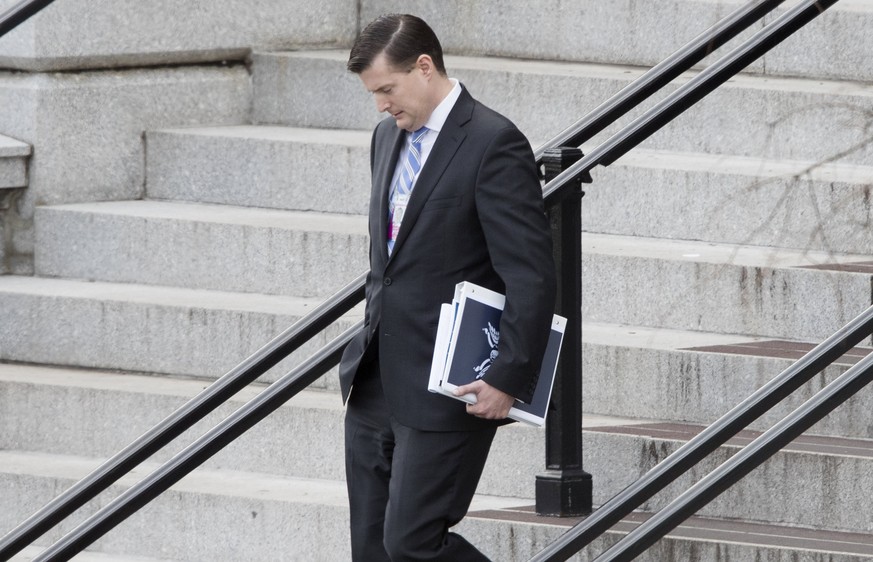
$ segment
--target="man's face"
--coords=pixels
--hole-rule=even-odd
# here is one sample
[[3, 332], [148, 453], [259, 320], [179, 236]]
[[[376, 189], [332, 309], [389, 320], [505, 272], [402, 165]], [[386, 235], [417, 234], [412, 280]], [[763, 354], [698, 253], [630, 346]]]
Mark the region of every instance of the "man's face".
[[389, 64], [384, 55], [380, 54], [367, 69], [360, 73], [360, 77], [367, 90], [373, 94], [377, 108], [381, 112], [388, 112], [394, 117], [398, 127], [410, 131], [416, 130], [425, 124], [434, 108], [431, 104], [429, 86], [432, 69], [429, 57], [422, 56], [412, 70], [399, 69]]

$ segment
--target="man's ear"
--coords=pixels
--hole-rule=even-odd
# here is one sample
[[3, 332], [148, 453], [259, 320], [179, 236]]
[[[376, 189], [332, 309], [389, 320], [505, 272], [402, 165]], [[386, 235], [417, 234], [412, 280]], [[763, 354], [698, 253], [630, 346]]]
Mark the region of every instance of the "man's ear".
[[431, 78], [433, 74], [436, 70], [435, 64], [430, 56], [426, 54], [423, 54], [418, 57], [415, 64], [415, 68], [421, 72], [423, 76], [427, 78]]

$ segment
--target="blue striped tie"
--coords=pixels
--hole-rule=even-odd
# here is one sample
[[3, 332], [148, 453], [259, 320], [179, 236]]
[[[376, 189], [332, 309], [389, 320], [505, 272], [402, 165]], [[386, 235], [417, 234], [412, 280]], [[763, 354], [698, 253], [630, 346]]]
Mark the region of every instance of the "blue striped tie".
[[402, 204], [402, 213], [395, 218], [395, 208], [401, 198], [408, 200], [408, 196], [411, 192], [415, 178], [421, 168], [421, 140], [428, 130], [425, 126], [411, 133], [411, 143], [404, 158], [403, 164], [397, 179], [392, 186], [389, 205], [388, 252], [389, 256], [392, 252], [397, 235], [405, 213], [406, 203]]

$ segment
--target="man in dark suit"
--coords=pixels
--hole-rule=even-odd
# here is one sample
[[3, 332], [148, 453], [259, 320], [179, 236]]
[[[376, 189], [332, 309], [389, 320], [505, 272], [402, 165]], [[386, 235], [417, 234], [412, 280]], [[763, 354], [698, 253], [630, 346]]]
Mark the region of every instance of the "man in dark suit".
[[[427, 24], [415, 16], [394, 14], [378, 18], [364, 29], [351, 50], [348, 67], [374, 96], [378, 110], [391, 114], [375, 128], [371, 146], [372, 189], [369, 210], [370, 260], [364, 330], [347, 346], [340, 367], [341, 388], [346, 405], [346, 465], [351, 514], [352, 553], [355, 561], [443, 560], [448, 561], [487, 560], [474, 546], [448, 529], [460, 521], [469, 507], [498, 425], [502, 425], [515, 399], [530, 401], [542, 359], [554, 305], [555, 281], [550, 235], [533, 155], [527, 140], [509, 120], [476, 101], [457, 80], [447, 77], [439, 41]], [[459, 394], [474, 393], [478, 401], [472, 405], [426, 391], [441, 303], [451, 302], [457, 282], [469, 281], [507, 295], [500, 326], [499, 355], [483, 378], [459, 389]]]

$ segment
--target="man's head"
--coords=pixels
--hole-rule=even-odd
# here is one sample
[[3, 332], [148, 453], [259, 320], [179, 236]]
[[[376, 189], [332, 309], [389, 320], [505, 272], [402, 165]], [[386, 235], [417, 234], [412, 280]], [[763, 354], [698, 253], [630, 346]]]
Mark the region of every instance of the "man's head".
[[446, 76], [441, 45], [433, 30], [420, 18], [407, 14], [388, 14], [379, 17], [365, 27], [355, 42], [351, 50], [347, 67], [349, 71], [359, 75], [374, 63], [377, 56], [384, 53], [388, 64], [399, 70], [411, 70], [421, 54], [430, 57], [439, 73]]
[[353, 45], [347, 66], [348, 70], [359, 75], [366, 88], [374, 95], [378, 110], [388, 112], [395, 118], [398, 127], [411, 131], [424, 125], [433, 110], [451, 89], [452, 85], [447, 76], [443, 60], [442, 48], [433, 30], [420, 18], [406, 14], [389, 14], [377, 18], [364, 29]]

